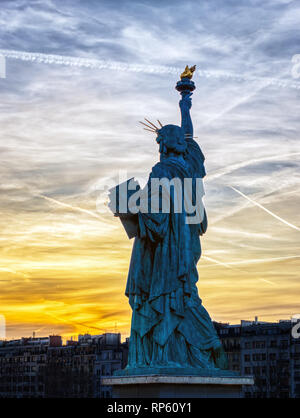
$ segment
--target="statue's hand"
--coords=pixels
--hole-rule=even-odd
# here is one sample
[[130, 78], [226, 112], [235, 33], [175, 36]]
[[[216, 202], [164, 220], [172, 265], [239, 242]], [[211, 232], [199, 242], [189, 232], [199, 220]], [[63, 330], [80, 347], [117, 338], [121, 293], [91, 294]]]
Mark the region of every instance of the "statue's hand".
[[183, 96], [181, 100], [179, 101], [179, 105], [181, 110], [186, 110], [184, 109], [190, 110], [192, 106], [192, 101], [191, 99], [192, 93], [188, 93], [188, 94]]

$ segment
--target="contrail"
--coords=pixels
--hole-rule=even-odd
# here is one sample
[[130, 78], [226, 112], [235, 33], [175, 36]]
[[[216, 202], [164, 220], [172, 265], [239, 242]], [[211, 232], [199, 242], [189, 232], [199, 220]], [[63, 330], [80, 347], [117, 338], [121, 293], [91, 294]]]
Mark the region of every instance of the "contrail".
[[205, 122], [199, 125], [201, 126], [201, 127], [209, 125], [213, 122], [230, 112], [241, 104], [247, 101], [251, 98], [255, 96], [262, 90], [266, 87], [271, 84], [271, 81], [266, 81], [259, 87], [257, 89], [253, 91], [249, 94], [239, 99], [228, 107], [218, 114], [209, 119]]
[[[258, 79], [258, 78], [252, 81], [258, 82], [261, 81], [261, 85], [259, 86], [255, 89], [251, 89], [251, 93], [239, 99], [234, 103], [230, 105], [216, 116], [214, 116], [202, 125], [203, 126], [209, 125], [212, 122], [222, 117], [233, 110], [241, 104], [247, 101], [258, 94], [258, 93], [266, 87], [270, 85], [275, 84], [278, 86], [283, 86], [281, 81], [278, 78], [275, 82], [275, 80], [271, 78], [262, 78]], [[285, 73], [281, 73], [282, 76]]]
[[[177, 67], [157, 65], [133, 64], [126, 63], [115, 61], [83, 58], [77, 57], [58, 55], [39, 53], [12, 50], [0, 49], [0, 56], [11, 59], [41, 63], [61, 65], [94, 69], [107, 69], [119, 71], [148, 73], [159, 74], [174, 74], [178, 75], [183, 70]], [[265, 77], [257, 77], [253, 76], [230, 73], [222, 71], [209, 71], [198, 69], [196, 74], [201, 77], [210, 78], [225, 78], [234, 79], [238, 81], [257, 81], [264, 82], [282, 87], [300, 89], [300, 83], [294, 83], [282, 81], [280, 79]]]
[[[219, 265], [223, 266], [229, 269], [237, 271], [248, 274], [249, 275], [253, 275], [249, 272], [244, 270], [238, 269], [231, 267], [231, 264], [235, 264], [233, 263], [224, 263], [213, 258], [207, 256], [203, 256], [201, 257], [218, 265]], [[256, 280], [265, 282], [272, 285], [272, 286], [276, 286], [276, 284], [268, 280], [259, 278], [256, 278]]]
[[300, 231], [300, 228], [288, 222], [282, 218], [272, 212], [257, 202], [247, 196], [243, 193], [237, 189], [231, 186], [228, 186], [232, 189], [246, 199], [266, 212], [272, 216], [276, 219], [288, 226], [298, 231]]
[[[225, 219], [249, 207], [252, 204], [248, 201], [244, 201], [241, 205], [230, 210], [226, 213], [218, 216], [214, 218], [213, 219], [210, 223], [211, 227], [212, 226]], [[267, 199], [267, 203], [273, 202], [272, 201], [272, 199], [270, 195], [274, 192], [278, 192], [282, 190], [282, 189], [286, 189], [287, 186], [283, 184], [280, 187], [276, 186], [276, 188], [271, 189], [271, 188], [266, 192], [261, 193], [257, 193], [255, 197], [256, 198], [263, 201], [264, 203]], [[298, 193], [294, 190], [288, 192], [280, 193], [280, 197], [290, 194], [294, 194]]]
[[221, 262], [213, 258], [206, 256], [202, 255], [202, 258], [212, 262], [219, 265], [223, 266], [230, 269], [235, 269], [233, 268], [229, 265], [226, 263]]
[[83, 327], [90, 329], [93, 329], [101, 331], [106, 333], [109, 329], [101, 328], [95, 326], [89, 325], [87, 325], [83, 323], [75, 321], [63, 319], [62, 317], [57, 317], [56, 315], [44, 312], [44, 316], [45, 315], [52, 317], [58, 321], [66, 323], [70, 325], [75, 325]]
[[277, 155], [263, 157], [250, 160], [246, 160], [242, 162], [234, 164], [219, 170], [216, 172], [207, 176], [206, 181], [211, 181], [230, 173], [238, 169], [254, 164], [261, 162], [276, 160], [280, 160], [281, 159], [300, 155], [300, 151], [296, 153], [292, 153]]
[[18, 274], [16, 271], [8, 268], [4, 268], [0, 267], [0, 271], [7, 272], [14, 274]]
[[30, 277], [28, 274], [20, 272], [17, 271], [12, 269], [0, 267], [0, 271], [6, 272], [16, 275], [20, 275], [27, 279], [31, 278]]
[[[300, 255], [294, 255], [292, 256], [274, 257], [266, 258], [248, 259], [246, 260], [236, 261], [224, 263], [214, 259], [206, 256], [202, 256], [202, 258], [206, 259], [220, 265], [233, 269], [231, 266], [235, 265], [248, 264], [252, 264], [270, 262], [284, 260], [299, 258], [300, 258]], [[246, 272], [246, 271], [238, 269], [235, 270]]]
[[102, 220], [102, 218], [98, 215], [91, 211], [75, 206], [62, 202], [52, 198], [48, 197], [44, 195], [39, 194], [36, 196], [38, 196], [46, 200], [57, 204], [67, 208], [87, 214], [97, 219]]
[[94, 69], [108, 69], [120, 71], [138, 72], [155, 73], [165, 73], [178, 74], [179, 69], [175, 67], [161, 66], [154, 66], [139, 64], [131, 64], [114, 61], [106, 60], [92, 59], [68, 56], [57, 55], [10, 50], [0, 49], [0, 55], [8, 58], [39, 63], [53, 64]]
[[286, 260], [291, 259], [300, 258], [300, 255], [296, 255], [292, 256], [286, 256], [280, 257], [264, 258], [252, 259], [240, 261], [230, 262], [226, 263], [230, 266], [233, 265], [245, 264], [260, 263], [276, 261], [282, 260]]
[[267, 283], [273, 285], [271, 286], [276, 286], [278, 285], [273, 282], [265, 279], [257, 279], [259, 280]]

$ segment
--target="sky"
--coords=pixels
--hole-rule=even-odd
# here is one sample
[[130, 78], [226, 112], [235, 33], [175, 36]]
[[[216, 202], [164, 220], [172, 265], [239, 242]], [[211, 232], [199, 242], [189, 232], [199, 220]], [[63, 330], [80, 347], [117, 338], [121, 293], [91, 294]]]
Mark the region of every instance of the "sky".
[[[186, 64], [198, 66], [193, 79], [196, 84], [191, 111], [195, 135], [206, 157], [205, 202], [209, 224], [207, 233], [202, 238], [202, 257], [198, 265], [199, 275], [198, 290], [204, 305], [214, 320], [233, 323], [256, 316], [262, 320], [277, 321], [300, 313], [300, 244], [299, 186], [300, 182], [300, 80], [293, 71], [293, 56], [300, 54], [300, 5], [298, 1], [278, 0], [255, 0], [151, 1], [1, 0], [0, 17], [0, 50], [47, 54], [95, 60], [106, 64], [97, 68], [28, 59], [6, 58], [6, 78], [0, 78], [0, 179], [0, 314], [6, 318], [6, 338], [59, 334], [66, 338], [85, 333], [121, 332], [124, 338], [129, 336], [131, 311], [124, 293], [132, 245], [118, 219], [113, 217], [103, 203], [103, 189], [119, 178], [119, 171], [126, 178], [134, 176], [143, 184], [158, 158], [158, 146], [153, 135], [138, 124], [144, 117], [180, 125], [179, 94], [174, 88]], [[166, 71], [158, 71], [156, 66], [163, 66]]]

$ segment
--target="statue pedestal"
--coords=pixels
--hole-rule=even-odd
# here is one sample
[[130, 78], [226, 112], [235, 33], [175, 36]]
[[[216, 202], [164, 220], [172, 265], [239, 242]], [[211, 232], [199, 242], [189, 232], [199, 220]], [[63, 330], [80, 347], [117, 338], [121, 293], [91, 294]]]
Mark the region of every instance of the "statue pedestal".
[[242, 397], [242, 385], [254, 385], [253, 377], [229, 376], [177, 376], [163, 375], [159, 375], [122, 376], [102, 377], [102, 385], [108, 386], [112, 386], [113, 390], [113, 398], [237, 398]]

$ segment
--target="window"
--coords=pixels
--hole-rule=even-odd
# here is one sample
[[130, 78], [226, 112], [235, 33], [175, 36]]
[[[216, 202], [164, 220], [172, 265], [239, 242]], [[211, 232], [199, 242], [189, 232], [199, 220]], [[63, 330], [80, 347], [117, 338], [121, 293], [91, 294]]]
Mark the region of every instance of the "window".
[[266, 344], [265, 341], [254, 341], [253, 344], [253, 348], [259, 349], [260, 348], [265, 348]]
[[238, 361], [239, 359], [239, 353], [235, 353], [232, 355], [232, 359], [235, 361]]
[[254, 366], [253, 369], [254, 374], [259, 375], [260, 373], [260, 367], [258, 366]]

